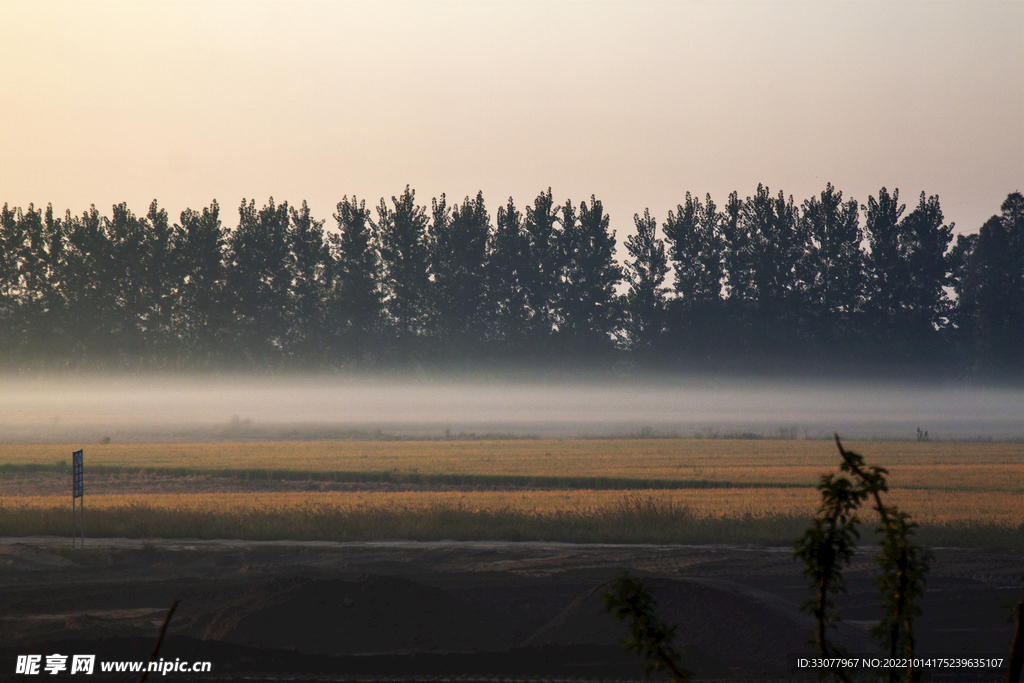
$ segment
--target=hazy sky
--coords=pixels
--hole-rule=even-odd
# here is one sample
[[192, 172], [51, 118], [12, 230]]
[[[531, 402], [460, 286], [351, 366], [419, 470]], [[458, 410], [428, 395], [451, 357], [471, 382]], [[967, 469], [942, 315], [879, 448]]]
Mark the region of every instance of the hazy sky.
[[882, 186], [898, 187], [911, 206], [920, 190], [940, 195], [946, 215], [962, 231], [975, 231], [1009, 192], [1024, 188], [1024, 1], [643, 1], [545, 0], [291, 1], [3, 0], [0, 4], [0, 203], [46, 205], [79, 213], [93, 202], [105, 213], [120, 200], [142, 214], [154, 197], [176, 218], [181, 209], [221, 202], [225, 224], [235, 225], [240, 199], [308, 201], [316, 217], [329, 219], [340, 197], [355, 194], [372, 204], [411, 185], [423, 203], [443, 191], [453, 200], [483, 189], [491, 213], [512, 194], [521, 208], [548, 185], [561, 200], [603, 199], [620, 242], [632, 228], [632, 215], [648, 206], [660, 219], [690, 191], [723, 202], [729, 190], [751, 195], [759, 182], [803, 200], [830, 182], [862, 202]]

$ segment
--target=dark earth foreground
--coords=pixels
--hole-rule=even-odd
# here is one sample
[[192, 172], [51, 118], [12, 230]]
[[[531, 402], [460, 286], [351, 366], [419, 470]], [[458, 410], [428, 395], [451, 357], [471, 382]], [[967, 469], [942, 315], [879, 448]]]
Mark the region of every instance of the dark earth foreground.
[[[204, 680], [482, 681], [643, 680], [642, 660], [619, 645], [627, 627], [606, 614], [599, 597], [604, 587], [625, 568], [642, 577], [657, 598], [659, 617], [677, 624], [676, 641], [684, 665], [700, 680], [817, 680], [816, 673], [792, 669], [794, 655], [814, 652], [806, 644], [813, 624], [798, 608], [810, 595], [789, 548], [589, 545], [546, 543], [336, 543], [88, 539], [85, 550], [71, 551], [65, 538], [0, 539], [0, 680], [137, 680], [139, 674], [96, 674], [16, 675], [17, 655], [96, 654], [97, 661], [148, 660], [168, 607], [181, 598], [158, 658], [211, 661], [211, 674], [150, 674], [149, 681]], [[1009, 606], [1023, 596], [1024, 551], [937, 549], [917, 631], [920, 655], [1007, 657], [1013, 629]], [[852, 654], [880, 654], [868, 632], [878, 618], [870, 552], [858, 556], [848, 574], [848, 593], [837, 600], [844, 620], [834, 638]], [[1005, 668], [974, 672], [959, 670], [926, 673], [926, 680], [1005, 680]]]

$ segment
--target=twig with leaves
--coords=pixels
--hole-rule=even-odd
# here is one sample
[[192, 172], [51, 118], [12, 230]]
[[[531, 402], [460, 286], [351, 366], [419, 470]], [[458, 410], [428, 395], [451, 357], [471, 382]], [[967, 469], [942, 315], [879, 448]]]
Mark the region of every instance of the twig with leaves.
[[630, 633], [622, 640], [627, 652], [634, 649], [645, 661], [645, 675], [667, 669], [678, 683], [686, 683], [689, 673], [678, 664], [679, 655], [672, 642], [676, 628], [660, 621], [655, 613], [655, 600], [641, 580], [624, 571], [601, 596], [607, 610], [620, 620], [630, 619]]
[[[887, 469], [877, 466], [868, 466], [861, 455], [845, 449], [837, 434], [835, 440], [842, 459], [839, 478], [832, 474], [823, 475], [819, 484], [821, 500], [814, 522], [794, 546], [794, 556], [805, 563], [805, 575], [811, 580], [814, 596], [803, 608], [816, 619], [815, 643], [824, 659], [840, 653], [827, 637], [827, 630], [838, 621], [832, 596], [846, 589], [841, 569], [850, 563], [858, 538], [858, 512], [861, 505], [870, 498], [879, 517], [876, 533], [881, 535], [880, 553], [876, 559], [880, 572], [877, 582], [883, 616], [873, 632], [892, 659], [903, 658], [913, 662], [916, 642], [913, 629], [913, 618], [920, 615], [919, 602], [932, 555], [911, 540], [917, 526], [906, 512], [883, 502], [882, 494], [888, 492]], [[923, 671], [910, 665], [907, 670], [908, 680], [918, 683]], [[850, 679], [840, 666], [831, 670], [839, 680], [846, 682]], [[888, 678], [892, 683], [900, 679], [899, 670], [889, 669]]]
[[[813, 585], [813, 596], [802, 608], [814, 617], [816, 623], [815, 642], [822, 657], [827, 660], [843, 654], [829, 639], [827, 631], [838, 621], [833, 596], [845, 591], [844, 567], [850, 564], [859, 534], [857, 512], [867, 493], [845, 478], [838, 478], [831, 474], [822, 475], [818, 488], [821, 493], [821, 502], [812, 525], [794, 545], [795, 557], [804, 561], [804, 574]], [[838, 679], [846, 683], [851, 680], [837, 663], [831, 670]]]
[[[925, 579], [932, 557], [928, 551], [912, 542], [913, 532], [919, 525], [910, 520], [910, 516], [895, 505], [884, 505], [880, 494], [888, 492], [887, 469], [877, 466], [865, 466], [861, 455], [845, 450], [837, 434], [834, 439], [843, 459], [841, 470], [855, 475], [863, 488], [873, 500], [881, 523], [875, 532], [882, 535], [881, 551], [876, 560], [881, 572], [876, 582], [879, 588], [879, 601], [883, 609], [883, 618], [872, 631], [887, 650], [891, 659], [904, 658], [913, 663], [916, 642], [913, 629], [913, 618], [920, 615], [918, 603], [923, 594]], [[908, 678], [915, 683], [920, 680], [923, 670], [910, 666], [907, 670]], [[896, 671], [890, 670], [889, 681], [898, 680]]]

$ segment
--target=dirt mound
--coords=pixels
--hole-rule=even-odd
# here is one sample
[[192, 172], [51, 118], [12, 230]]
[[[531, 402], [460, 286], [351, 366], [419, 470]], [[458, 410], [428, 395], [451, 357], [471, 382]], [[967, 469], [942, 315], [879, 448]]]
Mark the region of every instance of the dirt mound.
[[463, 652], [487, 648], [498, 639], [500, 626], [472, 605], [442, 590], [394, 576], [369, 576], [351, 580], [291, 580], [275, 582], [222, 608], [212, 619], [202, 634], [203, 638], [253, 646], [295, 649], [303, 653], [344, 654], [387, 652], [441, 651]]
[[0, 545], [0, 566], [7, 570], [26, 569], [30, 570], [66, 567], [75, 566], [74, 562], [48, 549], [15, 543], [8, 545]]
[[[702, 675], [723, 675], [738, 668], [767, 666], [774, 671], [785, 670], [787, 653], [814, 652], [807, 642], [812, 630], [812, 620], [800, 613], [797, 606], [773, 595], [732, 582], [722, 580], [645, 578], [644, 582], [656, 599], [656, 612], [662, 620], [677, 625], [675, 641], [680, 651], [684, 665]], [[526, 645], [584, 643], [594, 643], [617, 647], [628, 630], [627, 624], [612, 619], [599, 597], [609, 586], [605, 584], [592, 590], [575, 601], [527, 640]], [[875, 649], [868, 636], [846, 626], [834, 639], [850, 651], [871, 652]]]

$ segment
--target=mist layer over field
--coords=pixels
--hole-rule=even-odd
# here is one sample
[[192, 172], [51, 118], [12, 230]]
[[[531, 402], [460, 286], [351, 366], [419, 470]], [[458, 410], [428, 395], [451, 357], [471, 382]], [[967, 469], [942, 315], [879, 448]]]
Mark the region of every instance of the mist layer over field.
[[524, 436], [752, 436], [798, 438], [827, 436], [836, 430], [847, 437], [916, 438], [917, 428], [928, 431], [930, 438], [1024, 438], [1024, 391], [1007, 389], [900, 386], [893, 384], [829, 385], [779, 381], [741, 382], [733, 380], [684, 379], [641, 382], [449, 382], [433, 380], [359, 381], [318, 377], [257, 378], [239, 377], [137, 377], [9, 378], [0, 380], [0, 437], [4, 440], [90, 440], [104, 436], [130, 440], [215, 438], [333, 438], [351, 436], [441, 436], [462, 434]]

